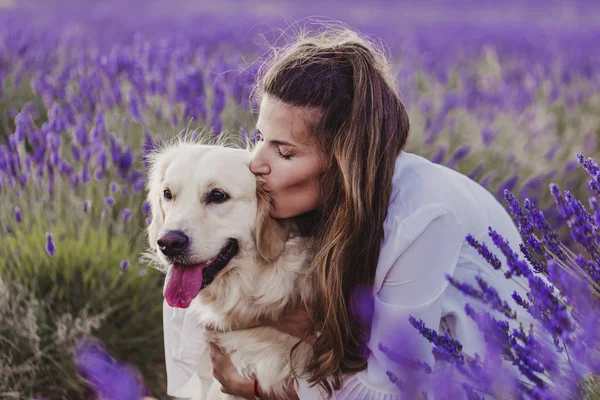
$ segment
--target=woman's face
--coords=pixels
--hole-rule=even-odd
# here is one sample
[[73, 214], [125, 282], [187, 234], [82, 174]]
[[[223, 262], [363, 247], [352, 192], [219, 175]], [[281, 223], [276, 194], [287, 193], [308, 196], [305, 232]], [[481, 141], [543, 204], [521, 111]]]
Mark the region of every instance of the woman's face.
[[311, 136], [310, 121], [315, 118], [314, 114], [300, 108], [288, 105], [265, 94], [260, 105], [259, 116], [256, 126], [261, 138], [254, 151], [250, 165], [250, 169], [254, 174], [259, 175], [265, 180], [265, 189], [273, 200], [274, 204], [271, 214], [273, 218], [290, 218], [312, 210], [318, 207], [320, 203], [317, 177], [323, 172], [323, 163], [315, 139]]

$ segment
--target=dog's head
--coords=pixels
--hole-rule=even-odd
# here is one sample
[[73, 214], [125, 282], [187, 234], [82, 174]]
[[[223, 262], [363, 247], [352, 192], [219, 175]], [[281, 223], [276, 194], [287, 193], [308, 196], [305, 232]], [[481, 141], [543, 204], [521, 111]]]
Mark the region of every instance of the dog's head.
[[151, 206], [152, 220], [148, 228], [149, 245], [156, 253], [167, 274], [164, 291], [167, 302], [173, 307], [187, 308], [196, 296], [222, 274], [234, 268], [245, 268], [230, 262], [241, 254], [251, 252], [269, 262], [277, 258], [283, 250], [288, 236], [288, 224], [269, 217], [270, 204], [259, 180], [249, 171], [250, 153], [245, 150], [218, 146], [180, 143], [154, 152], [149, 158], [148, 200]]

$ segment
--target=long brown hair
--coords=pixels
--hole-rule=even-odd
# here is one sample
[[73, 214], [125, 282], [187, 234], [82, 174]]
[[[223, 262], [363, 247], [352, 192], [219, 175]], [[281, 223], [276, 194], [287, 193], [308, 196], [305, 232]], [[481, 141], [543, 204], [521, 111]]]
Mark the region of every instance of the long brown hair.
[[349, 28], [327, 27], [319, 31], [304, 31], [289, 45], [272, 49], [271, 57], [260, 70], [254, 94], [258, 100], [264, 95], [271, 96], [289, 105], [303, 108], [316, 114], [312, 132], [329, 167], [320, 180], [320, 189], [324, 204], [316, 236], [317, 246], [312, 266], [317, 278], [316, 303], [313, 318], [320, 328], [320, 335], [316, 341], [312, 358], [307, 370], [309, 383], [321, 385], [330, 395], [341, 387], [342, 374], [358, 372], [366, 368], [368, 355], [362, 350], [369, 335], [367, 324], [352, 312], [351, 295], [355, 289], [373, 284], [384, 232], [383, 228], [391, 193], [391, 184], [396, 159], [408, 141], [409, 119], [395, 84], [395, 75], [382, 49]]

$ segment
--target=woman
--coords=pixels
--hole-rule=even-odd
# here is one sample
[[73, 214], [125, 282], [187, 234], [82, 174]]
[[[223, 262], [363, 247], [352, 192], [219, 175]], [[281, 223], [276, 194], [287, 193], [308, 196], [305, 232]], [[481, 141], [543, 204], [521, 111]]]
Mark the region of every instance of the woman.
[[[468, 299], [447, 282], [446, 273], [460, 281], [473, 282], [478, 273], [507, 300], [517, 286], [492, 269], [464, 240], [469, 233], [500, 255], [487, 236], [488, 226], [492, 226], [515, 246], [522, 240], [508, 213], [486, 189], [459, 173], [404, 151], [409, 133], [409, 118], [394, 83], [394, 75], [383, 52], [351, 30], [331, 30], [301, 37], [286, 48], [276, 51], [259, 76], [255, 93], [260, 106], [257, 128], [262, 137], [250, 165], [252, 172], [263, 177], [274, 204], [272, 216], [278, 218], [295, 218], [304, 232], [314, 236], [319, 244], [313, 263], [319, 282], [317, 309], [311, 311], [312, 319], [304, 309], [276, 324], [277, 329], [311, 341], [314, 345], [313, 359], [296, 391], [290, 386], [290, 397], [310, 400], [332, 397], [338, 399], [401, 399], [402, 393], [386, 373], [399, 370], [380, 344], [398, 352], [412, 350], [413, 356], [434, 366], [430, 344], [407, 322], [410, 315], [423, 320], [427, 327], [446, 331], [462, 343], [466, 354], [483, 353], [482, 341], [476, 325], [465, 315], [464, 306]], [[226, 353], [213, 344], [211, 350], [214, 377], [222, 383], [224, 392], [253, 399], [255, 382], [243, 378], [234, 370]], [[365, 289], [373, 295], [370, 310], [361, 313], [353, 307], [355, 295]]]

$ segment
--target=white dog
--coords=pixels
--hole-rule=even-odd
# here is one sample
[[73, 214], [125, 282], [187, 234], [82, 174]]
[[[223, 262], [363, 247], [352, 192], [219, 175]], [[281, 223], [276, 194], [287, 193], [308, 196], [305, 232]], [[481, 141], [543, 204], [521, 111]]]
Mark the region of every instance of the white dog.
[[[269, 202], [258, 180], [249, 170], [250, 152], [246, 150], [181, 142], [157, 151], [149, 157], [148, 199], [151, 205], [152, 221], [148, 229], [151, 256], [165, 274], [164, 297], [171, 307], [189, 308], [203, 325], [209, 329], [219, 345], [229, 352], [238, 372], [247, 377], [256, 376], [264, 391], [284, 399], [284, 387], [291, 375], [290, 363], [300, 373], [313, 351], [303, 342], [294, 353], [294, 359], [290, 361], [290, 350], [299, 340], [268, 326], [254, 328], [264, 319], [277, 320], [288, 310], [299, 305], [302, 300], [310, 301], [312, 286], [308, 271], [311, 242], [308, 238], [300, 237], [291, 222], [275, 220], [269, 216]], [[210, 400], [233, 398], [222, 393], [220, 383], [214, 379], [206, 398]], [[200, 365], [206, 365], [205, 376], [212, 378], [212, 367], [208, 353]]]

